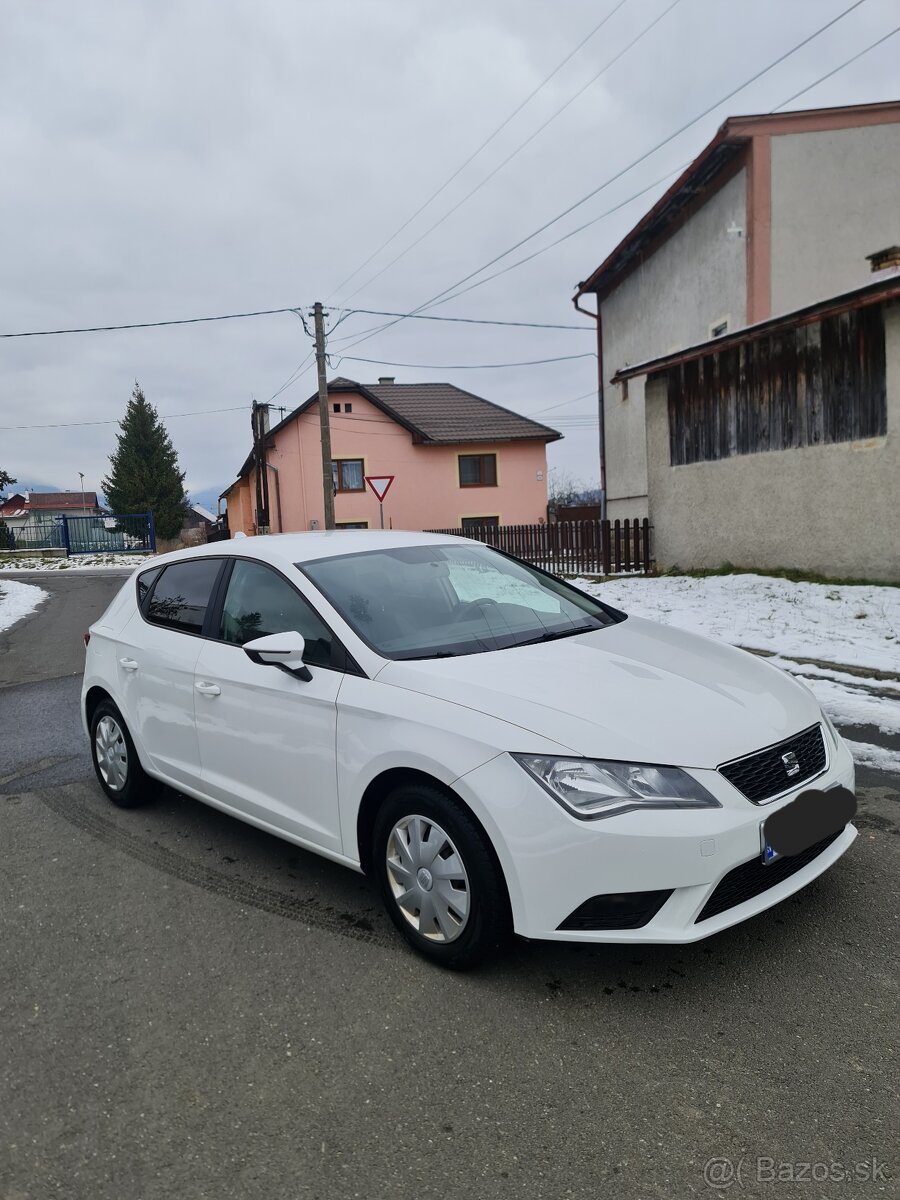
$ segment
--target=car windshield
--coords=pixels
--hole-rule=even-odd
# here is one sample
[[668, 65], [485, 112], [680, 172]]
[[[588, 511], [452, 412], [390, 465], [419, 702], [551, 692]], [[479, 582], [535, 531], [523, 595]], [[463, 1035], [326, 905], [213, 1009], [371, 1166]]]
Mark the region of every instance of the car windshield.
[[619, 621], [624, 616], [556, 578], [475, 542], [470, 545], [436, 544], [387, 548], [296, 563], [361, 638], [385, 658], [414, 659], [474, 654], [556, 639], [599, 629]]

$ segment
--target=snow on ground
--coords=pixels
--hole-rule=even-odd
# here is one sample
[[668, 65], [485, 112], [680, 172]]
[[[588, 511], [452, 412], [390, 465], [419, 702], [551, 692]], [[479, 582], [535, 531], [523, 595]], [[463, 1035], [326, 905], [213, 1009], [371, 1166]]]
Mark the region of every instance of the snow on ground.
[[0, 578], [4, 572], [77, 570], [103, 568], [117, 568], [129, 571], [155, 557], [151, 554], [135, 554], [109, 553], [107, 554], [88, 554], [69, 557], [47, 557], [24, 554], [20, 556], [3, 556], [0, 560]]
[[39, 587], [10, 580], [0, 580], [0, 631], [5, 630], [24, 617], [29, 615], [38, 608], [41, 603], [48, 598], [48, 593]]
[[[576, 585], [628, 613], [675, 626], [747, 648], [773, 653], [769, 661], [803, 680], [832, 719], [842, 727], [874, 727], [889, 737], [900, 736], [900, 588], [801, 583], [765, 576], [744, 574], [695, 578], [684, 576], [618, 578], [601, 583], [581, 577]], [[857, 763], [900, 773], [900, 751], [847, 739]], [[814, 664], [796, 661], [803, 658], [817, 660]], [[862, 669], [850, 672], [842, 667]]]

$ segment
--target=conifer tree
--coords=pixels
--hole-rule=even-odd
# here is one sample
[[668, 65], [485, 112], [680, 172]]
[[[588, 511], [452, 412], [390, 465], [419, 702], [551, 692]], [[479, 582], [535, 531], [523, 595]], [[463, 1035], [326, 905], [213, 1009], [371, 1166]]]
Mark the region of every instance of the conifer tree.
[[184, 473], [179, 470], [178, 457], [167, 431], [163, 425], [154, 406], [147, 401], [137, 381], [121, 423], [117, 448], [110, 457], [111, 471], [101, 484], [108, 504], [114, 513], [152, 512], [157, 536], [166, 539], [176, 537], [183, 525], [187, 498], [183, 487]]

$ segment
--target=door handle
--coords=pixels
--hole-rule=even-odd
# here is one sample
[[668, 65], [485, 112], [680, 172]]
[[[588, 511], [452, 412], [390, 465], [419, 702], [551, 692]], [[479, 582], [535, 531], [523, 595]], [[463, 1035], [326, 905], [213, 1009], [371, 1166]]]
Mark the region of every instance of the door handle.
[[202, 682], [197, 682], [195, 685], [196, 690], [203, 695], [209, 696], [211, 697], [220, 695], [221, 690], [218, 685], [212, 683]]
[[136, 671], [139, 665], [137, 661], [127, 657], [119, 658], [120, 665], [127, 671]]

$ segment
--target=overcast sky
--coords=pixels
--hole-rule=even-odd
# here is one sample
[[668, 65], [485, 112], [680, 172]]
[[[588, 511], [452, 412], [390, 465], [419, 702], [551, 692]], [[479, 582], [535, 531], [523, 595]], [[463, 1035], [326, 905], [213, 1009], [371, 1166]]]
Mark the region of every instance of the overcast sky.
[[[408, 312], [507, 250], [849, 6], [851, 0], [681, 0], [667, 13], [671, 0], [383, 0], [144, 0], [4, 4], [0, 51], [0, 332], [159, 320], [280, 307], [309, 307], [313, 301]], [[229, 485], [249, 449], [249, 403], [268, 400], [306, 359], [310, 345], [299, 319], [288, 314], [216, 324], [0, 342], [0, 466], [27, 485], [99, 486], [115, 442], [117, 424], [21, 430], [9, 426], [119, 420], [136, 378], [162, 415], [234, 409], [166, 421], [194, 496]], [[898, 24], [898, 0], [866, 0], [845, 19], [485, 274], [492, 274], [654, 184], [638, 198], [547, 252], [431, 311], [437, 315], [581, 325], [570, 303], [575, 285], [592, 271], [730, 114], [767, 112]], [[596, 400], [582, 395], [597, 387], [594, 357], [494, 371], [460, 367], [593, 353], [593, 331], [524, 330], [407, 320], [351, 349], [348, 343], [380, 322], [352, 314], [332, 334], [335, 373], [370, 382], [387, 373], [404, 382], [444, 379], [562, 429], [566, 438], [550, 448], [550, 466], [596, 484]], [[897, 99], [899, 35], [796, 100], [795, 108]], [[609, 12], [611, 18], [400, 236], [348, 283], [340, 286], [481, 144]], [[371, 278], [477, 186], [631, 41], [662, 13], [662, 19], [448, 219], [375, 280]], [[294, 407], [316, 388], [311, 362], [276, 402]], [[392, 367], [336, 359], [340, 348], [352, 355], [424, 366]]]

